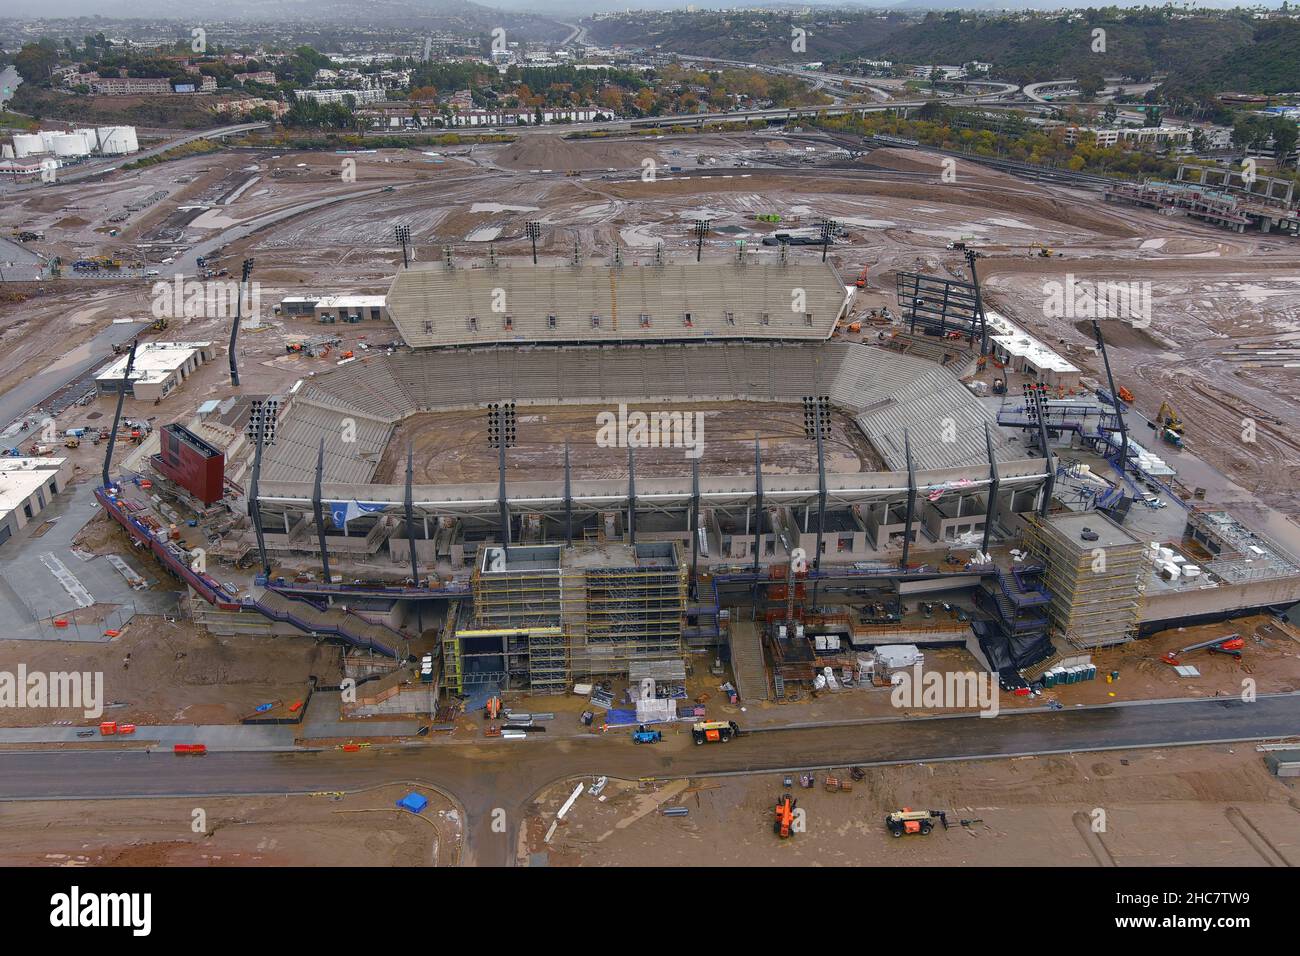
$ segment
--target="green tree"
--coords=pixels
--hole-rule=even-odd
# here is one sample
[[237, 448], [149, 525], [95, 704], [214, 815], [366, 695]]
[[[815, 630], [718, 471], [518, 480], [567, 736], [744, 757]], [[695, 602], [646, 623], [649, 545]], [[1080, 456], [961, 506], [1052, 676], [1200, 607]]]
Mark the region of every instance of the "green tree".
[[43, 38], [36, 43], [24, 44], [14, 59], [14, 66], [25, 79], [35, 83], [49, 80], [58, 61], [58, 48], [53, 40]]
[[1270, 124], [1273, 139], [1275, 159], [1278, 165], [1288, 165], [1295, 150], [1300, 133], [1294, 120], [1284, 117], [1277, 117]]

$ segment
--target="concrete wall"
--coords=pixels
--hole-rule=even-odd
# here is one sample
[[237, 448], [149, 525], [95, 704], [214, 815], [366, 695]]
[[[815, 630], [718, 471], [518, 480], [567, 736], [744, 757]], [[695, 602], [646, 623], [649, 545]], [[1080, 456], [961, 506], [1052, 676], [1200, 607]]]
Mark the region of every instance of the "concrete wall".
[[1283, 605], [1300, 601], [1300, 574], [1291, 577], [1206, 588], [1159, 592], [1147, 591], [1139, 613], [1139, 623], [1167, 621], [1172, 624], [1184, 618], [1220, 612], [1235, 611], [1269, 605]]

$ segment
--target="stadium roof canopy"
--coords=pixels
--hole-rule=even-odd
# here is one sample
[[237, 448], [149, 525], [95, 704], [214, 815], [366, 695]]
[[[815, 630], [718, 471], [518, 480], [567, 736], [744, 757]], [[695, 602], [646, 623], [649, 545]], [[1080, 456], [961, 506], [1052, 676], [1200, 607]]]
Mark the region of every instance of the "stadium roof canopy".
[[635, 265], [593, 264], [550, 266], [519, 265], [464, 268], [433, 264], [399, 272], [386, 296], [390, 315], [407, 344], [416, 348], [493, 344], [697, 341], [725, 339], [828, 340], [849, 299], [846, 287], [832, 266], [812, 259], [767, 265], [714, 261]]

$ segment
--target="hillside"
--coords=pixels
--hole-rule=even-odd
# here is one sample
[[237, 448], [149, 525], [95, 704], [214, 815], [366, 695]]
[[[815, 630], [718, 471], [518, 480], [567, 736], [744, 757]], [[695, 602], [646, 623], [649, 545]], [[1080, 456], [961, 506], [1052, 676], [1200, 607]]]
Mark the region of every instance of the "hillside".
[[1251, 40], [1247, 45], [1223, 53], [1207, 63], [1178, 69], [1165, 85], [1169, 92], [1209, 93], [1225, 91], [1264, 93], [1293, 92], [1300, 88], [1300, 21], [1267, 21], [1257, 27]]
[[[1172, 20], [1158, 12], [1110, 16], [1090, 10], [1077, 20], [1039, 18], [1024, 20], [973, 16], [969, 14], [933, 14], [869, 47], [866, 53], [908, 63], [962, 63], [973, 59], [994, 62], [999, 76], [1021, 83], [1077, 76], [1082, 73], [1110, 76], [1148, 77], [1156, 73], [1203, 68], [1219, 56], [1250, 42], [1254, 30], [1248, 19], [1233, 16]], [[1094, 29], [1105, 30], [1105, 52], [1092, 52]]]
[[[786, 63], [800, 59], [843, 63], [862, 56], [916, 65], [993, 61], [998, 77], [1022, 83], [1081, 75], [1145, 77], [1168, 74], [1254, 89], [1276, 84], [1296, 90], [1297, 59], [1284, 54], [1297, 48], [1296, 21], [1257, 22], [1238, 12], [1175, 19], [1167, 10], [1116, 11], [1087, 10], [1068, 17], [1049, 15], [1027, 18], [965, 12], [929, 13], [922, 16], [873, 12], [817, 11], [802, 15], [752, 11], [709, 11], [663, 14], [635, 13], [587, 22], [595, 41], [763, 63]], [[807, 30], [807, 52], [793, 55], [789, 44], [792, 25]], [[1093, 52], [1093, 29], [1105, 30], [1105, 52]]]

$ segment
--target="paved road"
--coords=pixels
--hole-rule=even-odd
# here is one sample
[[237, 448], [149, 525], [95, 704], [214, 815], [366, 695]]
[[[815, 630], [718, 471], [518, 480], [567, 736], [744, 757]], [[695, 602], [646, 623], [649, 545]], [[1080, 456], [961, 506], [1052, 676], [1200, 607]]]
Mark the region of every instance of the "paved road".
[[249, 236], [262, 229], [288, 220], [303, 213], [334, 204], [356, 200], [381, 193], [387, 188], [382, 186], [338, 194], [297, 204], [246, 221], [236, 226], [232, 226], [202, 240], [177, 257], [174, 264], [168, 267], [162, 281], [170, 280], [174, 275], [197, 276], [199, 269], [196, 259], [209, 256], [234, 241]]
[[0, 281], [40, 281], [45, 263], [35, 251], [20, 243], [5, 237], [0, 237]]
[[[897, 721], [756, 732], [724, 745], [695, 747], [679, 735], [656, 747], [634, 747], [623, 735], [560, 740], [488, 741], [360, 752], [216, 753], [200, 758], [133, 752], [0, 752], [0, 799], [193, 796], [355, 790], [398, 781], [425, 786], [453, 796], [465, 809], [468, 825], [463, 863], [485, 865], [513, 864], [518, 830], [529, 802], [541, 788], [568, 776], [605, 774], [625, 778], [760, 772], [1128, 748], [1280, 737], [1300, 734], [1300, 693], [1265, 697], [1250, 705], [1234, 699], [1115, 706], [1000, 716], [995, 719], [967, 717]], [[493, 809], [505, 810], [508, 833], [492, 832]]]
[[[143, 323], [111, 323], [86, 342], [61, 355], [47, 367], [31, 376], [0, 396], [0, 428], [27, 414], [28, 410], [38, 405], [55, 392], [113, 357], [113, 345], [127, 342], [141, 331]], [[10, 438], [8, 444], [17, 444], [17, 440]]]

